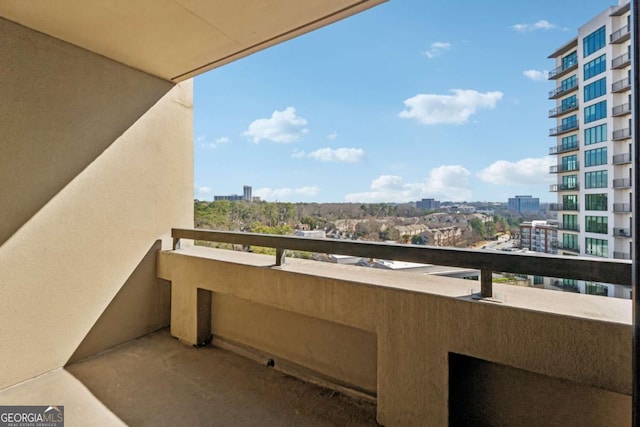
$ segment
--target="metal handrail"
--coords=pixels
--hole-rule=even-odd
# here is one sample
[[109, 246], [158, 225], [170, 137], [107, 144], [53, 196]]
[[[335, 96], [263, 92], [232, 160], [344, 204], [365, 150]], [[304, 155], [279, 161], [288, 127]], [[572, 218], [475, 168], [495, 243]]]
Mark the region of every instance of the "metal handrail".
[[631, 86], [631, 83], [629, 78], [624, 78], [622, 79], [617, 81], [612, 84], [612, 92], [616, 92], [624, 90], [626, 88]]
[[276, 266], [283, 265], [285, 258], [285, 250], [298, 250], [319, 253], [329, 253], [438, 265], [481, 270], [481, 297], [492, 297], [492, 272], [505, 272], [593, 281], [625, 285], [631, 285], [631, 263], [627, 261], [606, 259], [596, 261], [592, 258], [580, 257], [563, 257], [546, 254], [505, 253], [496, 251], [427, 246], [310, 238], [301, 237], [209, 230], [173, 228], [174, 249], [180, 248], [180, 239], [185, 239], [274, 248], [276, 249]]
[[629, 53], [625, 53], [613, 59], [611, 64], [611, 68], [618, 68], [623, 66], [623, 64], [630, 62], [630, 57]]
[[630, 33], [630, 30], [629, 25], [625, 25], [611, 34], [610, 37], [610, 43], [614, 43], [624, 36], [625, 36]]

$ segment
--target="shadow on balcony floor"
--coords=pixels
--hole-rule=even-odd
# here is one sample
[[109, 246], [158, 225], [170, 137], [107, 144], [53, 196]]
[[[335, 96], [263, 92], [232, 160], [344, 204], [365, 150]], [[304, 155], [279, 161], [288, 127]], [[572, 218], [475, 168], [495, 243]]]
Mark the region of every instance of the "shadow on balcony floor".
[[171, 336], [167, 329], [134, 340], [111, 350], [68, 366], [64, 368], [76, 377], [103, 403], [124, 422], [132, 426], [163, 425], [250, 426], [256, 425], [291, 426], [376, 426], [374, 403], [356, 401], [344, 395], [297, 379], [227, 351], [210, 346], [198, 349], [184, 346]]

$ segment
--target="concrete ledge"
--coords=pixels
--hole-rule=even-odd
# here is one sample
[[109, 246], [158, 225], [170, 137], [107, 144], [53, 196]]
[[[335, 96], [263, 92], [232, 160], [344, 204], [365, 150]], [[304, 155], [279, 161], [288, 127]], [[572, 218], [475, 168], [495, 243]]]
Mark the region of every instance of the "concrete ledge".
[[[199, 331], [197, 289], [230, 296], [248, 302], [375, 333], [377, 337], [376, 371], [378, 422], [387, 425], [444, 425], [448, 423], [449, 375], [449, 354], [455, 353], [584, 386], [588, 389], [602, 389], [617, 393], [622, 400], [619, 407], [625, 407], [631, 391], [631, 301], [526, 288], [495, 285], [494, 293], [501, 304], [473, 300], [470, 295], [478, 290], [479, 283], [458, 279], [365, 269], [357, 267], [290, 259], [283, 267], [273, 267], [273, 257], [198, 247], [159, 253], [158, 276], [172, 282], [172, 334], [191, 343], [204, 331]], [[300, 360], [313, 360], [314, 352], [305, 351], [306, 336], [284, 335], [281, 340], [299, 341]], [[598, 416], [598, 405], [571, 409]], [[259, 339], [244, 331], [245, 344], [254, 346]], [[232, 330], [242, 332], [243, 320], [238, 318]], [[278, 350], [280, 343], [268, 341], [269, 348]], [[349, 363], [349, 353], [335, 363]], [[269, 317], [268, 311], [256, 309], [254, 313]], [[554, 393], [555, 382], [549, 381], [549, 393]], [[244, 318], [250, 317], [252, 312], [246, 308]], [[284, 330], [289, 327], [283, 323], [278, 326]]]

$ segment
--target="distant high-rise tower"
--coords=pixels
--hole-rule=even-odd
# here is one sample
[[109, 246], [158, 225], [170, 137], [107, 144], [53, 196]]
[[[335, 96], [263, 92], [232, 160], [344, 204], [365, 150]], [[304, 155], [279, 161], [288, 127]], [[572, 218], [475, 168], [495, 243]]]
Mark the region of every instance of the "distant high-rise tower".
[[540, 210], [539, 198], [534, 198], [529, 195], [516, 195], [515, 198], [508, 198], [508, 207], [520, 213], [530, 213], [539, 212]]
[[[630, 4], [628, 0], [620, 0], [619, 4], [604, 11], [578, 29], [578, 35], [548, 56], [554, 59], [556, 68], [549, 73], [549, 79], [557, 82], [556, 88], [549, 93], [549, 99], [555, 100], [556, 106], [549, 113], [549, 117], [558, 120], [548, 134], [557, 140], [549, 152], [557, 158], [556, 164], [551, 166], [550, 173], [557, 174], [557, 183], [551, 186], [551, 192], [557, 192], [557, 204], [552, 204], [551, 209], [557, 211], [559, 226], [557, 246], [561, 254], [623, 259], [631, 258], [632, 137], [631, 128], [631, 57]], [[564, 285], [571, 285], [581, 292], [629, 298], [631, 290], [626, 287], [578, 281]]]
[[251, 186], [245, 185], [243, 188], [243, 199], [246, 201], [251, 202], [252, 200], [252, 188]]

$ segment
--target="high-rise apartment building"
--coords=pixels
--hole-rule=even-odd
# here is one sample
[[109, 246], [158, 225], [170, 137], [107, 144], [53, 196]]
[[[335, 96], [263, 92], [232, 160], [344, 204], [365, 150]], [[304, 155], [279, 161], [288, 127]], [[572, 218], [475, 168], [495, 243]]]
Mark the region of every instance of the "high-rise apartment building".
[[[557, 175], [557, 183], [551, 186], [551, 192], [557, 192], [557, 204], [552, 204], [551, 209], [557, 211], [559, 226], [557, 248], [561, 254], [623, 259], [630, 259], [631, 249], [632, 143], [631, 136], [631, 60], [630, 5], [628, 0], [620, 0], [619, 5], [610, 7], [579, 28], [577, 36], [548, 56], [555, 60], [555, 69], [549, 73], [549, 79], [556, 82], [556, 88], [548, 94], [557, 104], [548, 114], [558, 122], [548, 133], [557, 139], [549, 152], [558, 159], [549, 172]], [[631, 290], [618, 286], [572, 281], [564, 284], [582, 292], [628, 298]]]
[[247, 185], [244, 185], [243, 188], [243, 199], [246, 201], [251, 202], [253, 198], [252, 197], [252, 187]]

